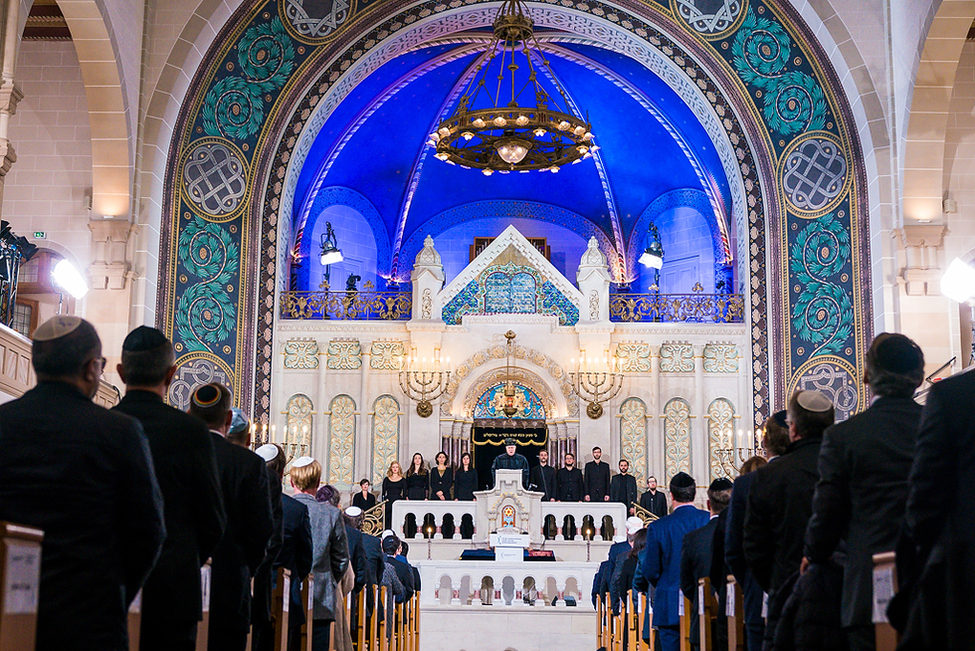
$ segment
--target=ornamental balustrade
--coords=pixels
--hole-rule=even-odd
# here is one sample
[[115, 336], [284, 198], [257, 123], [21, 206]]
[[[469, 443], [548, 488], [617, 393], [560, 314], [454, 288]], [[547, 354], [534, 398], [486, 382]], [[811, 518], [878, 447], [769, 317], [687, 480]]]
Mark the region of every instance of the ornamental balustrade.
[[[527, 530], [534, 541], [553, 540], [559, 542], [612, 540], [613, 536], [625, 530], [626, 509], [622, 504], [611, 502], [540, 502], [539, 517], [535, 526], [537, 531]], [[402, 538], [444, 540], [443, 527], [446, 515], [451, 515], [454, 531], [447, 539], [459, 540], [464, 539], [461, 528], [465, 516], [470, 516], [469, 522], [473, 528], [473, 535], [468, 529], [468, 538], [474, 543], [487, 543], [489, 536], [488, 519], [478, 514], [477, 501], [401, 500], [393, 503], [391, 528]], [[407, 536], [408, 515], [416, 528], [413, 536]], [[564, 530], [566, 523], [574, 529], [574, 537], [566, 538], [568, 532]], [[525, 518], [526, 522], [536, 522], [533, 518]]]
[[377, 291], [372, 283], [368, 281], [363, 284], [362, 289], [348, 289], [344, 291], [332, 291], [327, 283], [322, 283], [318, 291], [286, 291], [281, 293], [281, 317], [285, 319], [308, 320], [408, 320], [412, 318], [412, 293], [408, 291]]
[[420, 605], [474, 609], [482, 607], [522, 609], [550, 607], [566, 607], [566, 596], [574, 598], [578, 609], [593, 611], [590, 599], [593, 578], [599, 566], [599, 562], [525, 562], [515, 566], [509, 565], [500, 566], [492, 561], [411, 561], [419, 570], [423, 587]]
[[742, 323], [744, 319], [744, 297], [740, 294], [706, 294], [702, 293], [682, 294], [661, 294], [611, 293], [609, 308], [611, 322], [690, 322], [713, 323]]

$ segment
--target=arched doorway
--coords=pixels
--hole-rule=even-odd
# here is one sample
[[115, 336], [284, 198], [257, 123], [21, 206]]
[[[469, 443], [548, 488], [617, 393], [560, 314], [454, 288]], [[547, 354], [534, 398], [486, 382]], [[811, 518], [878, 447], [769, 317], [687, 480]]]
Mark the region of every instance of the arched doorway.
[[515, 411], [509, 416], [504, 412], [506, 383], [500, 381], [482, 393], [475, 404], [471, 440], [474, 466], [478, 473], [479, 488], [483, 490], [492, 487], [492, 463], [497, 456], [506, 453], [505, 441], [513, 438], [516, 442], [516, 453], [527, 457], [530, 467], [537, 465], [538, 453], [548, 445], [545, 407], [536, 391], [523, 383], [513, 382], [514, 396], [511, 402]]

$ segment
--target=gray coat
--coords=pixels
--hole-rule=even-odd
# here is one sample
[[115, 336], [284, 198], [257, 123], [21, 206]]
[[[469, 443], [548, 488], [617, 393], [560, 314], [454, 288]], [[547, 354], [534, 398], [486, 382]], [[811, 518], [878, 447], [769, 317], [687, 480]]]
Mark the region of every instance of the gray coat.
[[330, 504], [317, 502], [313, 496], [303, 493], [295, 494], [295, 499], [307, 507], [312, 531], [313, 555], [312, 572], [314, 579], [314, 599], [313, 620], [335, 620], [336, 604], [336, 584], [341, 581], [349, 562], [349, 552], [344, 521], [340, 510]]

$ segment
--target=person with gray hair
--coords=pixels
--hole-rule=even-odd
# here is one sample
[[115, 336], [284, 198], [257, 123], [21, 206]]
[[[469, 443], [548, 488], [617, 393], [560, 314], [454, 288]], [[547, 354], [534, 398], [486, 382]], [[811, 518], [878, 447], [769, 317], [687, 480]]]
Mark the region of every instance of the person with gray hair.
[[128, 651], [127, 611], [157, 560], [166, 535], [162, 498], [146, 436], [137, 420], [93, 404], [105, 363], [98, 334], [90, 323], [74, 316], [56, 316], [38, 327], [33, 338], [32, 363], [39, 383], [20, 398], [0, 406], [0, 520], [40, 529], [45, 533], [41, 551], [37, 614], [36, 650]]
[[876, 647], [872, 616], [873, 596], [873, 554], [893, 550], [904, 518], [908, 494], [908, 478], [913, 460], [922, 407], [912, 398], [923, 379], [924, 356], [920, 348], [905, 335], [882, 333], [875, 338], [866, 356], [866, 372], [863, 380], [877, 398], [868, 409], [826, 430], [819, 456], [819, 480], [816, 486], [812, 514], [805, 536], [803, 570], [811, 563], [826, 563], [844, 539], [846, 543], [846, 560], [843, 574], [842, 621], [850, 651], [870, 651]]

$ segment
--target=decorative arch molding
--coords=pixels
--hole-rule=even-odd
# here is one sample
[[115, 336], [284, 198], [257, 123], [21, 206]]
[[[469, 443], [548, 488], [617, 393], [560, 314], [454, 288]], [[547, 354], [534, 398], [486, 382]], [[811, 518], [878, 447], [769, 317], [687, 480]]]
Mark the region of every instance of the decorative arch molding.
[[[792, 6], [754, 0], [741, 6], [741, 17], [720, 34], [684, 21], [663, 5], [625, 0], [615, 6], [596, 0], [565, 0], [570, 6], [556, 6], [557, 0], [537, 2], [536, 24], [595, 39], [611, 49], [643, 63], [678, 91], [704, 125], [718, 124], [721, 132], [710, 134], [715, 143], [729, 142], [741, 176], [728, 181], [742, 183], [748, 208], [734, 219], [740, 256], [747, 255], [751, 271], [749, 317], [755, 334], [753, 346], [767, 353], [754, 359], [753, 418], [759, 422], [769, 409], [771, 387], [775, 397], [826, 344], [859, 370], [870, 333], [870, 277], [867, 275], [866, 234], [868, 226], [862, 153], [846, 96], [824, 52]], [[248, 191], [261, 199], [220, 221], [220, 227], [245, 240], [247, 265], [224, 285], [235, 293], [235, 332], [248, 332], [258, 323], [258, 311], [271, 311], [285, 244], [277, 233], [290, 231], [295, 177], [310, 148], [316, 116], [327, 115], [360, 80], [386, 61], [432, 38], [490, 23], [493, 12], [482, 0], [458, 0], [452, 8], [432, 0], [408, 6], [385, 4], [351, 20], [346, 14], [327, 39], [296, 40], [278, 15], [278, 3], [270, 1], [242, 7], [211, 47], [182, 109], [167, 170], [161, 257], [165, 275], [160, 282], [158, 310], [162, 324], [171, 336], [176, 301], [186, 292], [201, 291], [199, 276], [175, 263], [185, 213], [196, 214], [184, 197], [180, 174], [190, 155], [206, 144], [204, 113], [216, 119], [214, 89], [222, 82], [221, 93], [239, 82], [227, 82], [228, 77], [271, 84], [261, 100], [232, 113], [235, 123], [254, 122], [226, 148], [237, 157], [232, 166], [243, 178]], [[238, 404], [253, 403], [259, 416], [268, 410], [273, 336], [269, 315], [262, 314], [256, 343], [252, 337], [226, 345], [216, 355], [223, 356], [232, 369]], [[228, 74], [227, 65], [257, 42], [256, 36], [271, 33], [273, 55], [261, 59], [262, 70], [248, 70], [245, 65]], [[797, 172], [797, 162], [825, 163], [814, 179]], [[782, 360], [770, 382], [768, 371], [770, 358]], [[790, 249], [809, 252], [798, 262], [790, 260]], [[828, 301], [811, 310], [810, 302], [821, 295]], [[774, 268], [769, 287], [764, 269]], [[845, 233], [849, 241], [836, 240], [837, 232]], [[766, 232], [773, 244], [766, 253]], [[761, 55], [778, 52], [768, 62]]]
[[[475, 400], [497, 379], [483, 380], [484, 385], [479, 384], [485, 375], [492, 376], [491, 370], [500, 369], [503, 374], [507, 350], [504, 345], [496, 344], [475, 353], [458, 365], [451, 378], [441, 402], [441, 416], [449, 418], [456, 414], [473, 413], [473, 401], [469, 410], [466, 405], [467, 400]], [[544, 372], [550, 380], [524, 367], [516, 369], [525, 373], [534, 383], [532, 387], [545, 403], [548, 418], [553, 414], [575, 416], [579, 413], [578, 400], [572, 400], [573, 390], [566, 371], [556, 362], [540, 351], [516, 344], [512, 348], [512, 356], [516, 359], [528, 362]], [[475, 374], [475, 370], [489, 363], [494, 368]]]
[[649, 470], [648, 455], [647, 425], [648, 411], [646, 403], [639, 397], [630, 397], [623, 401], [620, 407], [620, 459], [627, 459], [631, 466], [631, 472], [636, 479], [638, 487], [645, 486]]
[[664, 421], [664, 447], [665, 485], [669, 485], [670, 480], [681, 471], [692, 475], [691, 454], [691, 433], [690, 406], [689, 402], [682, 398], [673, 398], [665, 404], [663, 415]]
[[373, 404], [372, 421], [372, 459], [371, 464], [373, 485], [380, 486], [390, 464], [394, 461], [399, 461], [398, 456], [400, 440], [400, 403], [392, 396], [387, 394], [378, 397]]
[[472, 419], [477, 402], [486, 391], [510, 378], [534, 392], [539, 398], [544, 406], [547, 418], [557, 411], [556, 401], [549, 386], [538, 374], [524, 368], [513, 368], [509, 375], [505, 367], [486, 371], [475, 378], [474, 383], [467, 388], [463, 403], [463, 418]]
[[354, 469], [354, 458], [356, 434], [356, 403], [349, 395], [342, 394], [334, 397], [329, 405], [328, 417], [327, 466], [326, 482], [332, 484], [341, 489], [350, 489], [355, 484]]
[[734, 455], [736, 454], [734, 434], [734, 421], [736, 417], [735, 407], [731, 401], [725, 398], [717, 398], [710, 403], [707, 414], [708, 448], [710, 481], [723, 477], [733, 479], [738, 473], [735, 463]]

